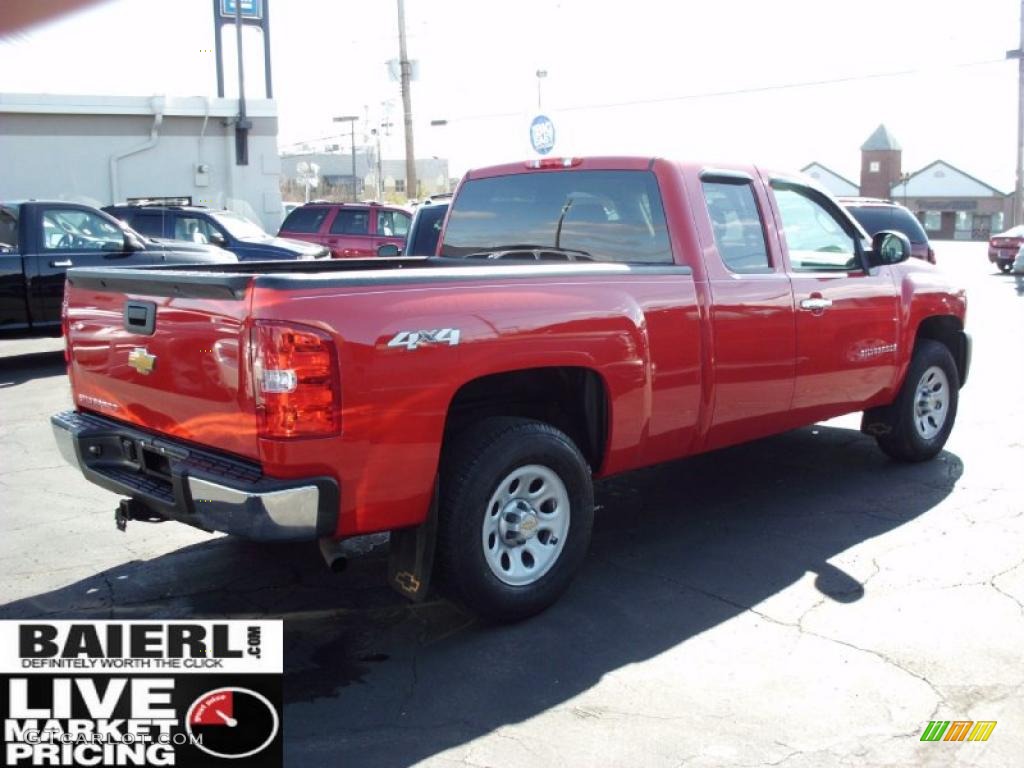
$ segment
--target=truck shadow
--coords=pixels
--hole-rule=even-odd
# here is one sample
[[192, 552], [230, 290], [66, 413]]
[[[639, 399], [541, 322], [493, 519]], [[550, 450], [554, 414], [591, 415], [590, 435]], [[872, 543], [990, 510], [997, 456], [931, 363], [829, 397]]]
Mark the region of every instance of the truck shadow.
[[[330, 575], [312, 546], [263, 547], [221, 537], [150, 560], [130, 562], [58, 590], [0, 606], [0, 618], [74, 618], [281, 617], [285, 619], [286, 764], [299, 765], [358, 761], [359, 766], [408, 765], [566, 703], [617, 669], [653, 658], [749, 610], [812, 573], [815, 593], [792, 598], [809, 607], [820, 599], [849, 603], [870, 598], [870, 566], [858, 569], [860, 580], [828, 561], [870, 538], [881, 536], [931, 510], [952, 492], [964, 468], [959, 458], [948, 452], [923, 465], [897, 465], [887, 460], [869, 439], [852, 430], [817, 426], [692, 459], [643, 470], [599, 484], [599, 509], [590, 557], [574, 585], [558, 604], [538, 617], [514, 626], [482, 626], [449, 602], [438, 599], [411, 606], [384, 587], [386, 563], [382, 546], [354, 559], [344, 575]], [[683, 676], [666, 684], [687, 685]]]
[[66, 370], [62, 351], [54, 352], [38, 352], [0, 357], [0, 389], [21, 384], [34, 379], [66, 375]]

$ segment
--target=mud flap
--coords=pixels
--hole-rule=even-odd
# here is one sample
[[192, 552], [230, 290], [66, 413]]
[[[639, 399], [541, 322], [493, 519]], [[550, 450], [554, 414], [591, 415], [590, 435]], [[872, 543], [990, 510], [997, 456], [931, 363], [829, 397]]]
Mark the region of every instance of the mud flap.
[[426, 520], [419, 526], [392, 531], [390, 535], [390, 549], [388, 565], [388, 583], [400, 594], [414, 602], [422, 602], [428, 594], [436, 545], [438, 509], [438, 488], [435, 480], [435, 489]]

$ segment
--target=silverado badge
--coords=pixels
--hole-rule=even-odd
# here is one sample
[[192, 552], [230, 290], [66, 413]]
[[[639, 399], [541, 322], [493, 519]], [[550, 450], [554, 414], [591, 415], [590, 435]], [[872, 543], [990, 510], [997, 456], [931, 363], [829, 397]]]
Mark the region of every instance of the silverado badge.
[[145, 347], [136, 347], [129, 353], [128, 360], [128, 364], [141, 374], [148, 375], [153, 371], [156, 361], [156, 356], [149, 353]]

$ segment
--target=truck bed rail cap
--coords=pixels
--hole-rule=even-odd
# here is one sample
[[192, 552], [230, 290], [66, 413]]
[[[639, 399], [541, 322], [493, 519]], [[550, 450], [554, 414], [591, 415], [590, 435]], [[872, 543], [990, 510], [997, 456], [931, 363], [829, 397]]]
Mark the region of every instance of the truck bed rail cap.
[[68, 271], [67, 280], [71, 285], [95, 290], [168, 297], [230, 299], [240, 300], [244, 297], [252, 278], [250, 274], [213, 273], [196, 271], [156, 270], [149, 268], [73, 268]]

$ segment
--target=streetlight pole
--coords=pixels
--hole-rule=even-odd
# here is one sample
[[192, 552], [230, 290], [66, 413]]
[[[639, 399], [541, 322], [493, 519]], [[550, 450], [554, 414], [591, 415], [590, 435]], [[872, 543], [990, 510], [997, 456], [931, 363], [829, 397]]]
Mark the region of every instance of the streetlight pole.
[[541, 84], [543, 79], [547, 77], [547, 71], [539, 68], [536, 72], [537, 82], [538, 106], [538, 112], [542, 111]]
[[1018, 49], [1007, 51], [1006, 55], [1007, 59], [1018, 59], [1018, 123], [1017, 142], [1016, 179], [1013, 210], [1011, 218], [1013, 226], [1024, 223], [1024, 0], [1020, 2], [1020, 39]]
[[358, 117], [356, 116], [341, 116], [332, 118], [334, 122], [347, 122], [350, 124], [351, 142], [351, 166], [352, 188], [352, 202], [357, 202], [357, 184], [356, 169], [354, 127]]

